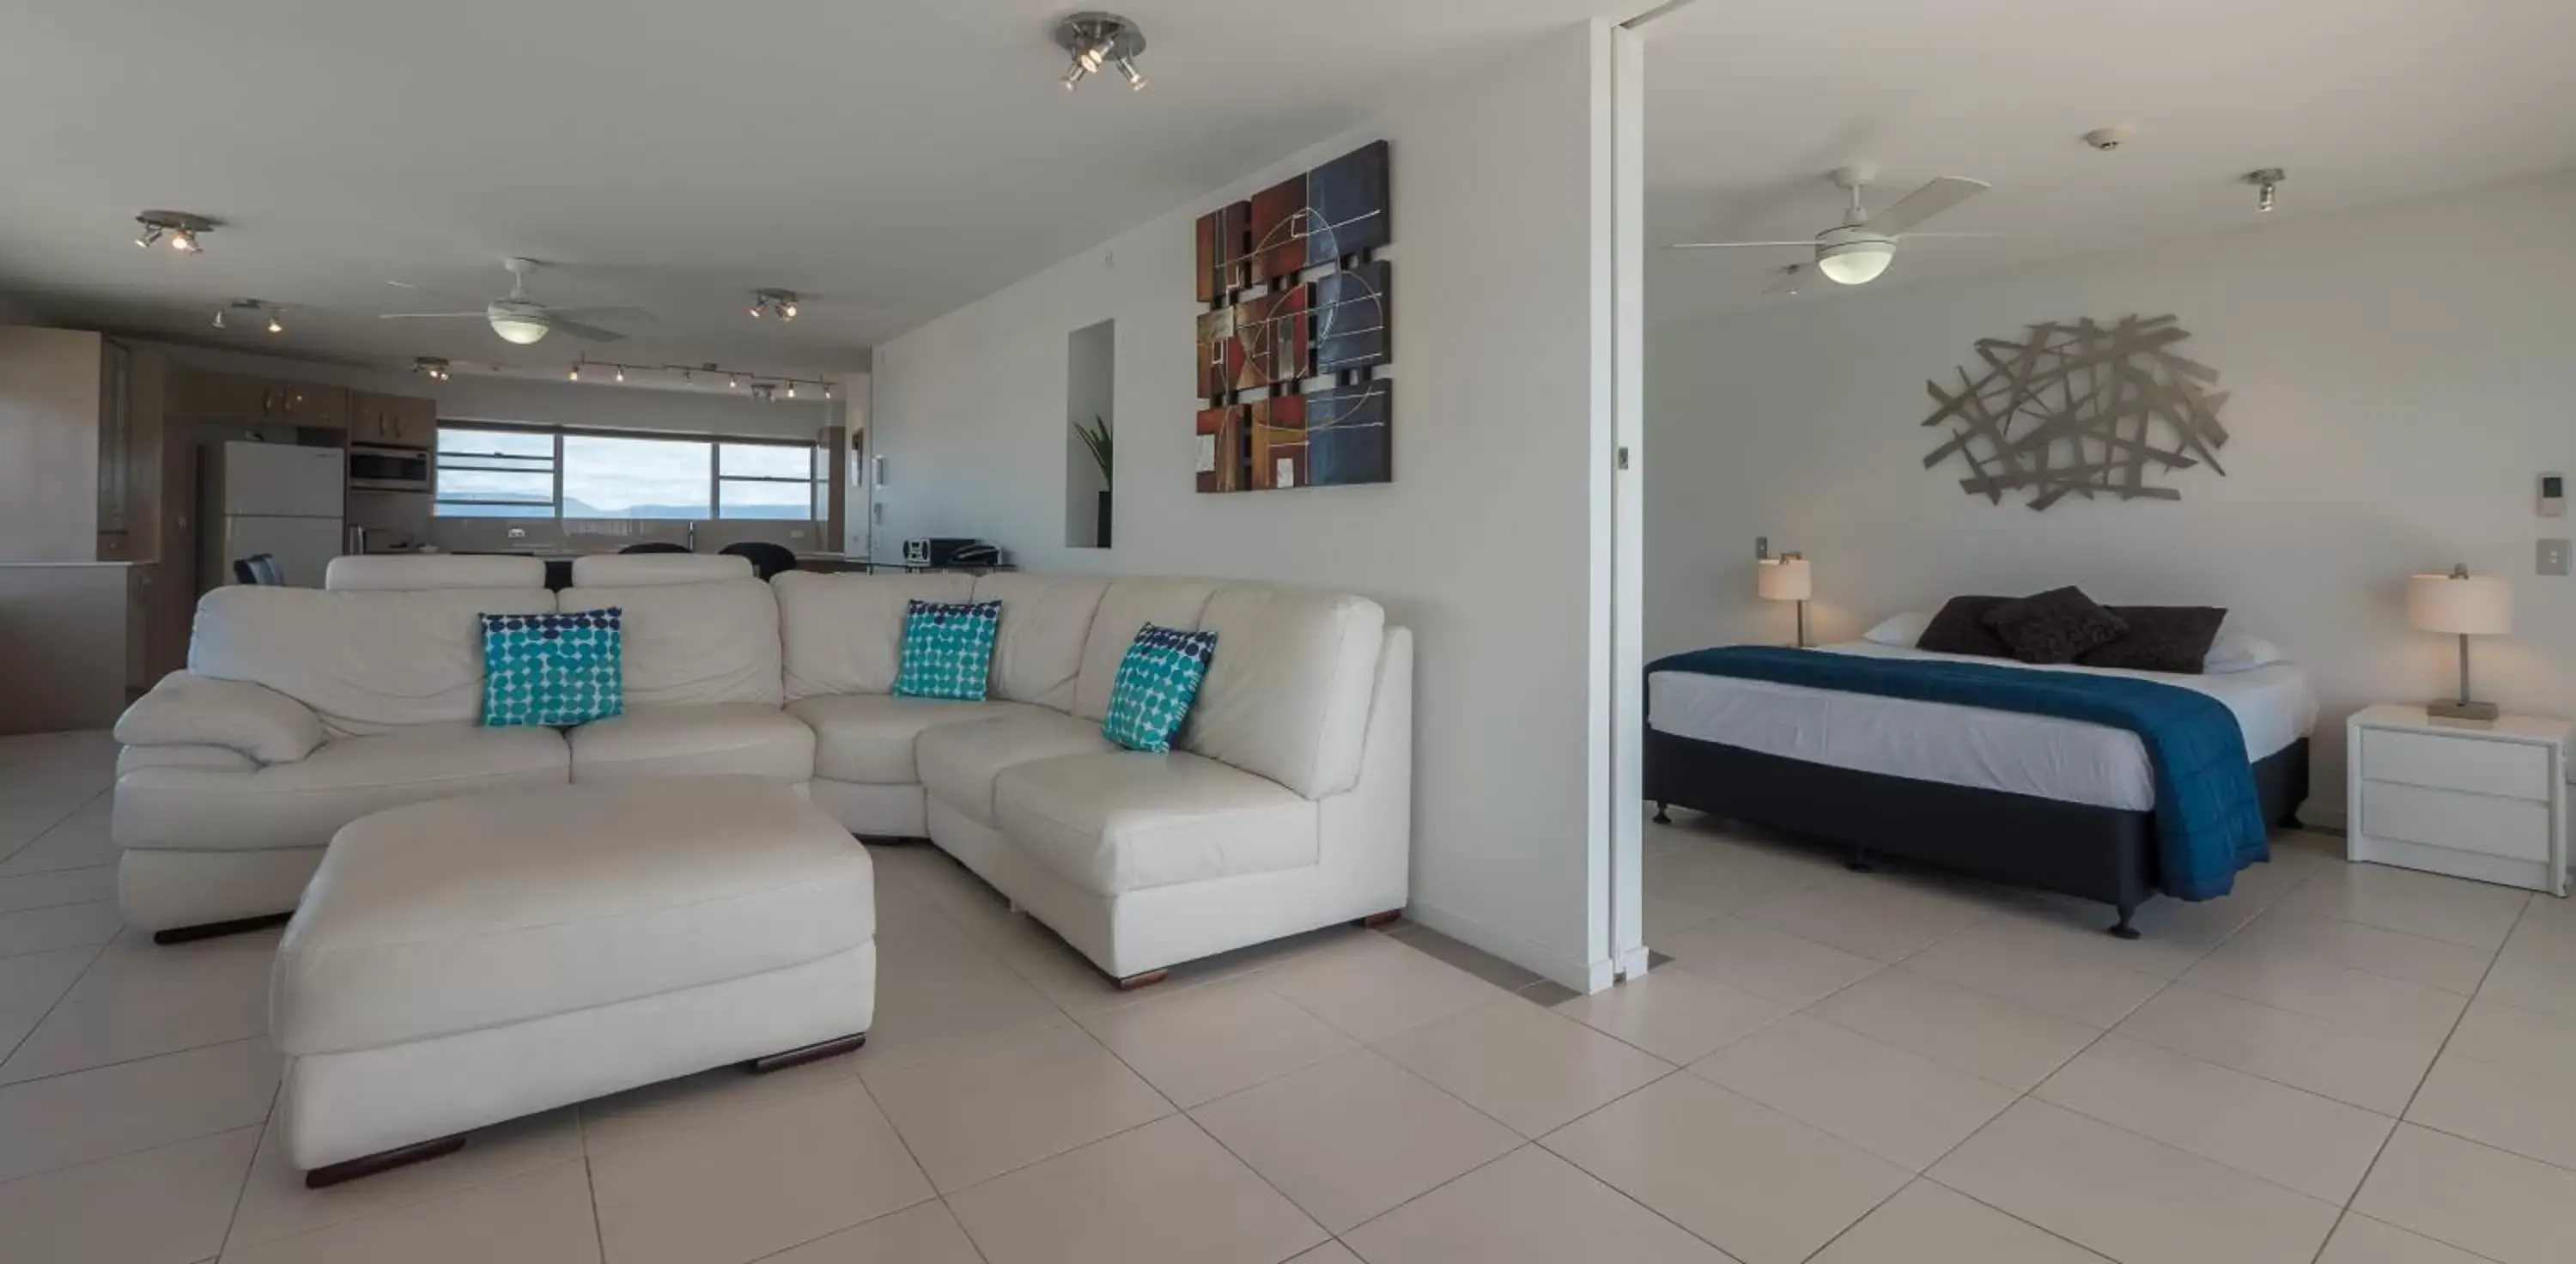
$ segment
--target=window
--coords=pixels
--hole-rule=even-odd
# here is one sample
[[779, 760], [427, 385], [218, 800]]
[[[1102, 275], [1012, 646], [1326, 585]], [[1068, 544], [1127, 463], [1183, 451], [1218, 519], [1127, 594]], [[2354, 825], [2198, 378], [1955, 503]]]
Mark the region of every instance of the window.
[[719, 445], [719, 474], [717, 486], [717, 517], [729, 519], [778, 519], [821, 520], [826, 514], [820, 499], [823, 487], [815, 469], [822, 457], [816, 448], [727, 442]]
[[444, 425], [439, 430], [437, 514], [441, 516], [546, 517], [585, 519], [757, 519], [813, 521], [824, 517], [826, 480], [817, 449], [808, 444]]
[[555, 516], [556, 437], [549, 433], [443, 426], [437, 432], [435, 515], [465, 517], [512, 517]]

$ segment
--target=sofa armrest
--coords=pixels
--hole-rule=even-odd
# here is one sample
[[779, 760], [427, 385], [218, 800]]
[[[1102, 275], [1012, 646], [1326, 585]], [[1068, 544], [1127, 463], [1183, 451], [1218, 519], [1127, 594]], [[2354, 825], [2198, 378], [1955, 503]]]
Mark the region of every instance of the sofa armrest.
[[125, 711], [114, 728], [115, 739], [128, 746], [212, 746], [234, 750], [265, 765], [302, 760], [326, 739], [321, 721], [309, 707], [283, 694], [255, 683], [215, 679], [183, 671], [171, 673]]

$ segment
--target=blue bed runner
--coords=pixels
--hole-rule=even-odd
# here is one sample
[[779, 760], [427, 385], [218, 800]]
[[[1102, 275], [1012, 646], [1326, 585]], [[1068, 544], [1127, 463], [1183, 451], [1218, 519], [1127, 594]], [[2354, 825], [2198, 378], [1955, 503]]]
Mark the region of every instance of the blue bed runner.
[[2062, 718], [2122, 729], [2140, 737], [2151, 763], [2161, 891], [2186, 901], [2227, 895], [2236, 871], [2268, 857], [2268, 834], [2240, 724], [2225, 704], [2201, 692], [2133, 677], [2036, 670], [1983, 663], [1883, 658], [1774, 647], [1739, 646], [1708, 649], [1667, 656], [1648, 664], [1647, 672], [1686, 672]]

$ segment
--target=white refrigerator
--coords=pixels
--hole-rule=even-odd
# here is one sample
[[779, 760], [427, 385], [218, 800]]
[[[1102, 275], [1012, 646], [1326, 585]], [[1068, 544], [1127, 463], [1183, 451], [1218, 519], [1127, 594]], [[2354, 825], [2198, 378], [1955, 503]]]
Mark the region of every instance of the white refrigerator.
[[212, 587], [235, 582], [232, 562], [264, 552], [278, 559], [288, 585], [320, 588], [329, 561], [341, 553], [344, 539], [345, 455], [341, 449], [252, 442], [227, 442], [205, 448], [200, 466], [205, 547], [200, 570], [200, 586]]

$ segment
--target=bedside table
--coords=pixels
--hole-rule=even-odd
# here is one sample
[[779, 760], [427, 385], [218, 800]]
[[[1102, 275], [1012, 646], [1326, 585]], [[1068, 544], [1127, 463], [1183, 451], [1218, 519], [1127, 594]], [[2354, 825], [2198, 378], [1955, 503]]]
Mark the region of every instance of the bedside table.
[[2421, 705], [2378, 705], [2355, 714], [2348, 722], [2348, 860], [2373, 862], [2565, 895], [2567, 887], [2567, 751], [2571, 726], [2564, 720], [2508, 714], [2490, 722], [2432, 720]]

